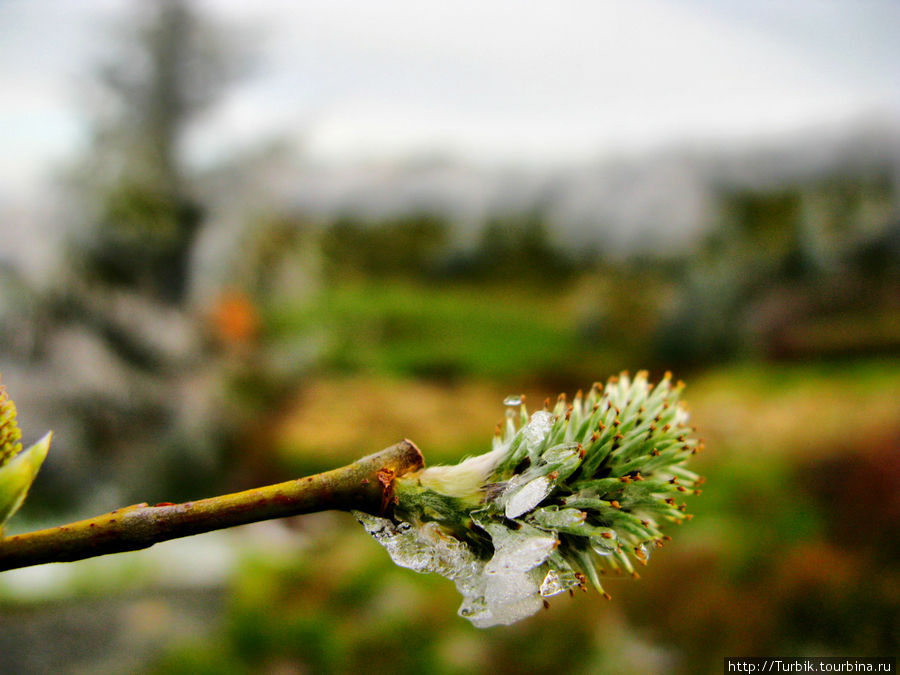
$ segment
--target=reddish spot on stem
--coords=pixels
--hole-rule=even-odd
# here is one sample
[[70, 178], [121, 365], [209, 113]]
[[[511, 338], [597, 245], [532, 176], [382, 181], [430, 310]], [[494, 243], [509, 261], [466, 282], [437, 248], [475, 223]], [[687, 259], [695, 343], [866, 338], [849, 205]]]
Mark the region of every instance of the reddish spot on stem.
[[381, 512], [384, 513], [387, 509], [388, 505], [393, 502], [393, 481], [396, 474], [394, 471], [388, 468], [382, 468], [376, 474], [378, 481], [383, 485], [383, 491], [381, 507]]
[[175, 504], [176, 503], [168, 502], [161, 502], [154, 504], [154, 508], [155, 507], [174, 506]]

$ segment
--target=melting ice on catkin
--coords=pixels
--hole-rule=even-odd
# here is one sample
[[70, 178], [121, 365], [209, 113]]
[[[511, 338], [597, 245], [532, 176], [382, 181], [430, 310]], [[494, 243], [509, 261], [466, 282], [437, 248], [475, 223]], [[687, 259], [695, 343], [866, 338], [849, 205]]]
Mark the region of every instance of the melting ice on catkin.
[[673, 384], [668, 373], [655, 388], [642, 371], [632, 379], [627, 373], [611, 378], [605, 386], [596, 383], [585, 397], [580, 391], [569, 404], [563, 394], [551, 410], [550, 404], [529, 416], [522, 397], [506, 398], [506, 420], [498, 426], [491, 451], [451, 466], [435, 466], [399, 477], [395, 482], [392, 519], [356, 513], [358, 519], [398, 565], [422, 572], [436, 572], [454, 581], [464, 600], [458, 612], [478, 627], [511, 624], [538, 611], [550, 596], [591, 584], [606, 597], [600, 575], [637, 575], [634, 563], [646, 564], [652, 550], [668, 539], [662, 527], [690, 518], [680, 500], [686, 493], [698, 494], [702, 479], [683, 465], [703, 444], [692, 436], [687, 411], [679, 400], [683, 384]]

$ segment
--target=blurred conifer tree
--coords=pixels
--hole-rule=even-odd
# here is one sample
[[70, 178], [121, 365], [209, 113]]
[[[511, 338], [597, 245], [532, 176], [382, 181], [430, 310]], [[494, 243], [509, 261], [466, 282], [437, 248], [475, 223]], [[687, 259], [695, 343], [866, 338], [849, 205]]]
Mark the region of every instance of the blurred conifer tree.
[[126, 29], [118, 51], [99, 70], [104, 109], [96, 121], [86, 180], [96, 198], [93, 225], [76, 247], [82, 275], [92, 281], [137, 292], [150, 299], [176, 305], [184, 302], [188, 283], [190, 253], [203, 218], [203, 207], [191, 188], [192, 175], [184, 156], [185, 134], [192, 121], [219, 100], [226, 87], [240, 74], [242, 61], [222, 32], [184, 0], [164, 0], [141, 6], [138, 25]]

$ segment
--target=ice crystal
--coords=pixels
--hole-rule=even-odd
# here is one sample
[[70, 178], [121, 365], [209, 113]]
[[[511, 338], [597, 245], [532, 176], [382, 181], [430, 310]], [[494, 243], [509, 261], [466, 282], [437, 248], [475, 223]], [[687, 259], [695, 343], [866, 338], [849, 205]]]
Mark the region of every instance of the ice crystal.
[[537, 448], [544, 441], [552, 426], [553, 419], [551, 413], [544, 411], [540, 411], [533, 414], [528, 424], [523, 428], [522, 432], [529, 449]]
[[598, 556], [609, 556], [616, 552], [619, 546], [614, 535], [608, 538], [600, 536], [592, 536], [589, 541], [592, 549]]
[[459, 612], [479, 628], [513, 623], [532, 614], [542, 606], [540, 591], [542, 575], [536, 569], [546, 561], [558, 543], [556, 539], [540, 532], [529, 532], [513, 531], [499, 525], [486, 525], [496, 548], [492, 557], [477, 574], [464, 580], [457, 579], [457, 586], [465, 598]]
[[540, 595], [544, 597], [551, 597], [581, 585], [581, 583], [576, 575], [570, 570], [567, 572], [554, 569], [550, 569], [545, 576], [539, 588]]
[[507, 518], [514, 519], [535, 508], [552, 490], [554, 486], [551, 480], [545, 476], [541, 476], [522, 485], [514, 484], [512, 480], [504, 495], [505, 499], [505, 514]]
[[508, 572], [520, 571], [527, 572], [540, 565], [547, 559], [559, 543], [555, 536], [551, 536], [543, 531], [525, 526], [517, 530], [512, 530], [503, 525], [495, 524], [489, 524], [484, 527], [490, 535], [495, 548], [494, 554], [486, 566], [485, 573], [492, 575], [502, 575]]
[[417, 528], [406, 522], [395, 523], [391, 520], [374, 516], [360, 512], [353, 513], [373, 538], [385, 547], [393, 561], [398, 565], [422, 573], [433, 572], [452, 579], [478, 572], [484, 567], [484, 563], [478, 560], [466, 543], [443, 532], [436, 522], [427, 522]]

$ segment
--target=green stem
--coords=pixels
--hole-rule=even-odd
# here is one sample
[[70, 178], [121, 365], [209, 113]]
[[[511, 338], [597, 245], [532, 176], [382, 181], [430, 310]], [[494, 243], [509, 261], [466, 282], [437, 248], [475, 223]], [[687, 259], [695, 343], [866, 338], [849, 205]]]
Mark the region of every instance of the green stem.
[[391, 506], [394, 477], [422, 468], [424, 462], [421, 453], [412, 442], [405, 440], [382, 451], [335, 470], [278, 484], [181, 504], [164, 503], [153, 506], [141, 504], [121, 508], [106, 514], [69, 524], [0, 539], [0, 571], [53, 562], [69, 562], [107, 554], [144, 549], [163, 541], [264, 520], [333, 509], [362, 511], [377, 515], [384, 513]]

